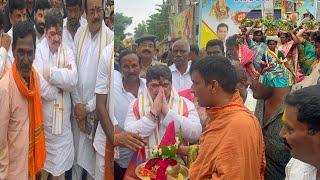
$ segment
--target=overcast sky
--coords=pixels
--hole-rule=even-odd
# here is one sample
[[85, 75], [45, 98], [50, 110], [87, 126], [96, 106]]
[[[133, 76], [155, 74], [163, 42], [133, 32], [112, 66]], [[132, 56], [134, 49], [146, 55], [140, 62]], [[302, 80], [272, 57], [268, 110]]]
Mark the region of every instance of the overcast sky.
[[137, 1], [131, 0], [115, 0], [115, 12], [123, 13], [125, 16], [132, 17], [132, 22], [131, 26], [128, 27], [125, 32], [129, 32], [133, 34], [134, 32], [134, 27], [135, 27], [140, 23], [149, 19], [149, 16], [155, 13], [156, 13], [156, 5], [158, 4], [162, 4], [162, 0], [135, 0]]

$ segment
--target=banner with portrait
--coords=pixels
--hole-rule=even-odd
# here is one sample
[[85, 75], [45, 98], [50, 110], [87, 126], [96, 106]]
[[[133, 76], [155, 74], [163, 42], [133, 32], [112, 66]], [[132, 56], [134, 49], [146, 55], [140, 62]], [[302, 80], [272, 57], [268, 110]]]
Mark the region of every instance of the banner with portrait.
[[188, 8], [173, 18], [172, 23], [172, 38], [182, 38], [187, 39], [190, 43], [192, 40], [192, 34], [193, 20], [193, 16], [192, 9], [190, 8]]
[[[261, 18], [262, 16], [262, 9], [264, 3], [270, 3], [271, 0], [200, 0], [199, 27], [198, 44], [200, 48], [204, 48], [207, 42], [212, 39], [219, 39], [224, 42], [230, 36], [237, 33], [240, 33], [239, 26], [242, 20], [247, 17], [252, 19]], [[315, 15], [316, 11], [316, 4], [314, 0], [307, 0], [287, 1], [273, 0], [273, 4], [274, 13], [274, 17], [278, 18], [285, 17], [286, 13], [292, 10], [293, 6], [298, 13], [299, 19], [303, 13], [309, 12]]]

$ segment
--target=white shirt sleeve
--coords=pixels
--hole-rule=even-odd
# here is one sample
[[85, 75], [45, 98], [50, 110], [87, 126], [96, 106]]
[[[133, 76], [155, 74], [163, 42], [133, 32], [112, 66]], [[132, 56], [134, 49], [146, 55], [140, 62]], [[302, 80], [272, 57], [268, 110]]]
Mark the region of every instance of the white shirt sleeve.
[[43, 75], [43, 64], [41, 52], [40, 50], [41, 46], [39, 45], [38, 45], [36, 50], [34, 62], [33, 60], [33, 66], [37, 71], [39, 74]]
[[1, 77], [4, 71], [5, 66], [8, 54], [5, 48], [3, 47], [1, 47], [0, 50], [0, 77]]
[[183, 98], [187, 105], [189, 114], [188, 113], [188, 117], [182, 116], [175, 112], [171, 110], [170, 109], [166, 116], [161, 123], [167, 127], [169, 123], [173, 120], [174, 122], [176, 131], [178, 132], [181, 126], [183, 137], [189, 142], [195, 142], [200, 139], [199, 138], [201, 134], [202, 130], [202, 125], [201, 127], [200, 119], [196, 110], [194, 104], [185, 98]]
[[285, 180], [316, 180], [317, 178], [317, 169], [313, 166], [309, 164], [303, 162], [297, 159], [293, 158], [291, 158], [287, 165], [285, 169], [286, 176]]
[[[75, 58], [75, 62], [79, 61], [78, 60], [77, 53], [77, 49], [79, 45], [80, 37], [82, 34], [83, 26], [81, 26], [77, 31], [74, 38], [74, 46], [72, 50], [73, 50], [73, 53]], [[81, 103], [81, 101], [79, 90], [80, 89], [76, 88], [71, 92], [71, 96], [73, 104], [80, 103]]]
[[156, 128], [157, 124], [151, 120], [144, 116], [139, 120], [135, 117], [133, 110], [134, 102], [136, 101], [134, 101], [130, 104], [127, 116], [125, 121], [124, 126], [125, 131], [131, 132], [134, 133], [139, 133], [140, 136], [144, 137], [148, 137], [151, 135], [152, 135], [154, 129]]
[[107, 44], [108, 42], [107, 46], [111, 43], [113, 43], [114, 37], [114, 32], [107, 27], [106, 26], [107, 30], [108, 41]]
[[59, 90], [55, 87], [49, 84], [43, 77], [43, 62], [41, 56], [41, 54], [39, 48], [36, 52], [35, 59], [33, 63], [33, 67], [34, 67], [38, 74], [40, 87], [41, 96], [44, 100], [49, 101], [51, 101], [57, 99]]
[[59, 89], [49, 84], [43, 77], [39, 72], [38, 74], [40, 86], [41, 97], [45, 100], [48, 101], [52, 101], [57, 99], [58, 98], [59, 90]]
[[70, 92], [74, 90], [77, 84], [78, 77], [76, 64], [75, 63], [75, 58], [73, 53], [72, 50], [67, 47], [63, 47], [65, 48], [66, 58], [67, 62], [66, 65], [71, 65], [72, 69], [71, 70], [66, 68], [60, 68], [54, 67], [50, 68], [50, 76], [49, 83], [58, 87], [65, 91]]
[[111, 55], [107, 52], [111, 50], [105, 49], [102, 54], [100, 62], [98, 66], [97, 75], [97, 77], [95, 91], [96, 94], [108, 94], [109, 74], [110, 74], [109, 69], [108, 70], [110, 59], [109, 61], [110, 56]]

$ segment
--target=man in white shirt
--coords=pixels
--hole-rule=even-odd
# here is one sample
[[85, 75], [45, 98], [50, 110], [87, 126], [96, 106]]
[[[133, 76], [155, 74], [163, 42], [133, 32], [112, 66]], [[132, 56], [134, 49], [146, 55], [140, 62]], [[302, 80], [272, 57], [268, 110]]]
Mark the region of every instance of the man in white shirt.
[[[26, 19], [27, 14], [26, 9], [26, 3], [25, 1], [17, 0], [11, 0], [8, 2], [9, 8], [9, 18], [12, 25], [11, 29], [6, 33], [12, 38], [13, 36], [13, 26], [19, 21], [25, 21]], [[13, 57], [12, 48], [12, 44], [9, 49], [8, 54], [7, 63], [8, 67], [11, 67], [11, 63], [12, 64], [14, 59]]]
[[82, 7], [82, 0], [66, 0], [66, 6], [67, 18], [64, 19], [63, 31], [63, 42], [71, 48], [74, 49], [74, 38], [77, 31], [80, 27], [81, 26], [83, 26], [88, 23], [87, 22], [86, 19], [83, 18], [82, 15], [84, 12], [83, 8]]
[[189, 43], [185, 40], [178, 40], [173, 44], [172, 48], [173, 62], [174, 64], [170, 66], [170, 69], [172, 73], [172, 84], [176, 91], [179, 92], [183, 90], [191, 88], [192, 83], [189, 71], [190, 70], [189, 55], [190, 51], [190, 47]]
[[156, 66], [149, 67], [146, 74], [147, 89], [143, 93], [139, 94], [138, 98], [130, 104], [130, 105], [124, 126], [125, 131], [136, 133], [148, 140], [145, 150], [146, 157], [147, 159], [152, 158], [152, 149], [154, 146], [158, 146], [162, 138], [169, 123], [174, 121], [176, 132], [178, 132], [181, 128], [184, 140], [187, 142], [196, 142], [199, 138], [202, 131], [202, 128], [199, 117], [193, 103], [187, 99], [178, 95], [172, 86], [172, 75], [170, 69], [165, 65], [154, 65]]
[[41, 174], [42, 178], [46, 179], [50, 173], [55, 179], [64, 180], [64, 173], [72, 167], [74, 158], [74, 153], [73, 138], [71, 126], [71, 102], [70, 93], [75, 87], [77, 83], [77, 71], [75, 63], [73, 51], [62, 43], [62, 34], [63, 18], [60, 12], [55, 9], [50, 9], [45, 19], [46, 22], [45, 27], [45, 34], [46, 38], [38, 45], [34, 66], [49, 84], [59, 89], [59, 93], [57, 98], [53, 100], [43, 100], [44, 115], [45, 119], [44, 123], [46, 143], [46, 160], [44, 170]]
[[41, 43], [41, 42], [45, 37], [44, 33], [45, 25], [45, 16], [46, 16], [49, 9], [51, 8], [49, 3], [48, 0], [38, 0], [34, 2], [33, 10], [34, 14], [34, 19], [36, 34], [36, 43], [37, 45]]
[[94, 91], [96, 83], [98, 65], [104, 48], [113, 41], [113, 32], [103, 23], [103, 2], [100, 0], [85, 0], [84, 5], [88, 24], [83, 26], [78, 29], [74, 39], [75, 39], [75, 47], [74, 52], [76, 56], [76, 62], [78, 70], [78, 75], [79, 75], [77, 87], [72, 95], [74, 114], [73, 126], [74, 140], [76, 155], [75, 160], [76, 163], [73, 169], [73, 175], [76, 180], [81, 179], [83, 168], [87, 171], [90, 178], [94, 178], [95, 164], [95, 152], [93, 146], [93, 140], [92, 138], [94, 130], [94, 124], [96, 120], [95, 115], [96, 103], [96, 99]]
[[286, 179], [291, 180], [314, 180], [320, 178], [320, 172], [316, 170], [320, 168], [320, 148], [319, 144], [320, 134], [320, 113], [319, 109], [320, 105], [320, 85], [314, 85], [295, 91], [287, 96], [285, 102], [287, 104], [283, 119], [283, 126], [280, 132], [280, 136], [284, 139], [285, 143], [290, 151], [293, 158], [296, 159], [291, 159], [287, 165], [286, 170]]
[[[119, 151], [119, 158], [115, 160], [114, 166], [114, 179], [123, 179], [125, 172], [134, 150], [143, 147], [144, 143], [142, 139], [139, 135], [127, 132], [124, 131], [124, 124], [126, 116], [130, 103], [137, 98], [138, 94], [142, 93], [146, 87], [145, 80], [139, 78], [139, 76], [141, 69], [140, 61], [136, 53], [131, 51], [125, 51], [120, 54], [119, 58], [120, 70], [121, 74], [117, 71], [113, 71], [115, 77], [111, 81], [110, 67], [114, 63], [110, 62], [114, 58], [112, 56], [113, 45], [109, 45], [106, 53], [102, 56], [101, 63], [99, 64], [96, 87], [95, 91], [97, 94], [97, 110], [99, 114], [100, 123], [99, 123], [95, 137], [94, 144], [96, 152], [96, 163], [95, 180], [103, 180], [105, 169], [104, 167], [105, 163], [106, 133], [110, 133], [107, 128], [110, 115], [108, 109], [113, 108], [114, 115], [113, 122], [115, 127], [114, 138], [114, 146], [120, 146]], [[114, 101], [113, 102], [114, 107], [110, 107], [107, 103], [108, 100]], [[113, 85], [109, 84], [113, 82]], [[113, 166], [113, 161], [111, 165]]]

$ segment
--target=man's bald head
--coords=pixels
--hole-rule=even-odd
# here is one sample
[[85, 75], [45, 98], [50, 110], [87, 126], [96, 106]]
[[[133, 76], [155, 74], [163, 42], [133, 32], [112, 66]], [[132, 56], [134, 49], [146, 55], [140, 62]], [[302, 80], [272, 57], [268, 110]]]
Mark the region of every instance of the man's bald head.
[[188, 61], [190, 60], [189, 56], [190, 50], [190, 46], [188, 42], [188, 41], [181, 39], [176, 41], [175, 41], [172, 47], [173, 62], [178, 69], [182, 68], [186, 68], [188, 65]]
[[188, 41], [184, 39], [180, 39], [176, 41], [175, 41], [172, 46], [172, 48], [173, 50], [175, 46], [178, 45], [182, 45], [186, 47], [187, 47], [188, 53], [190, 52], [190, 45]]

